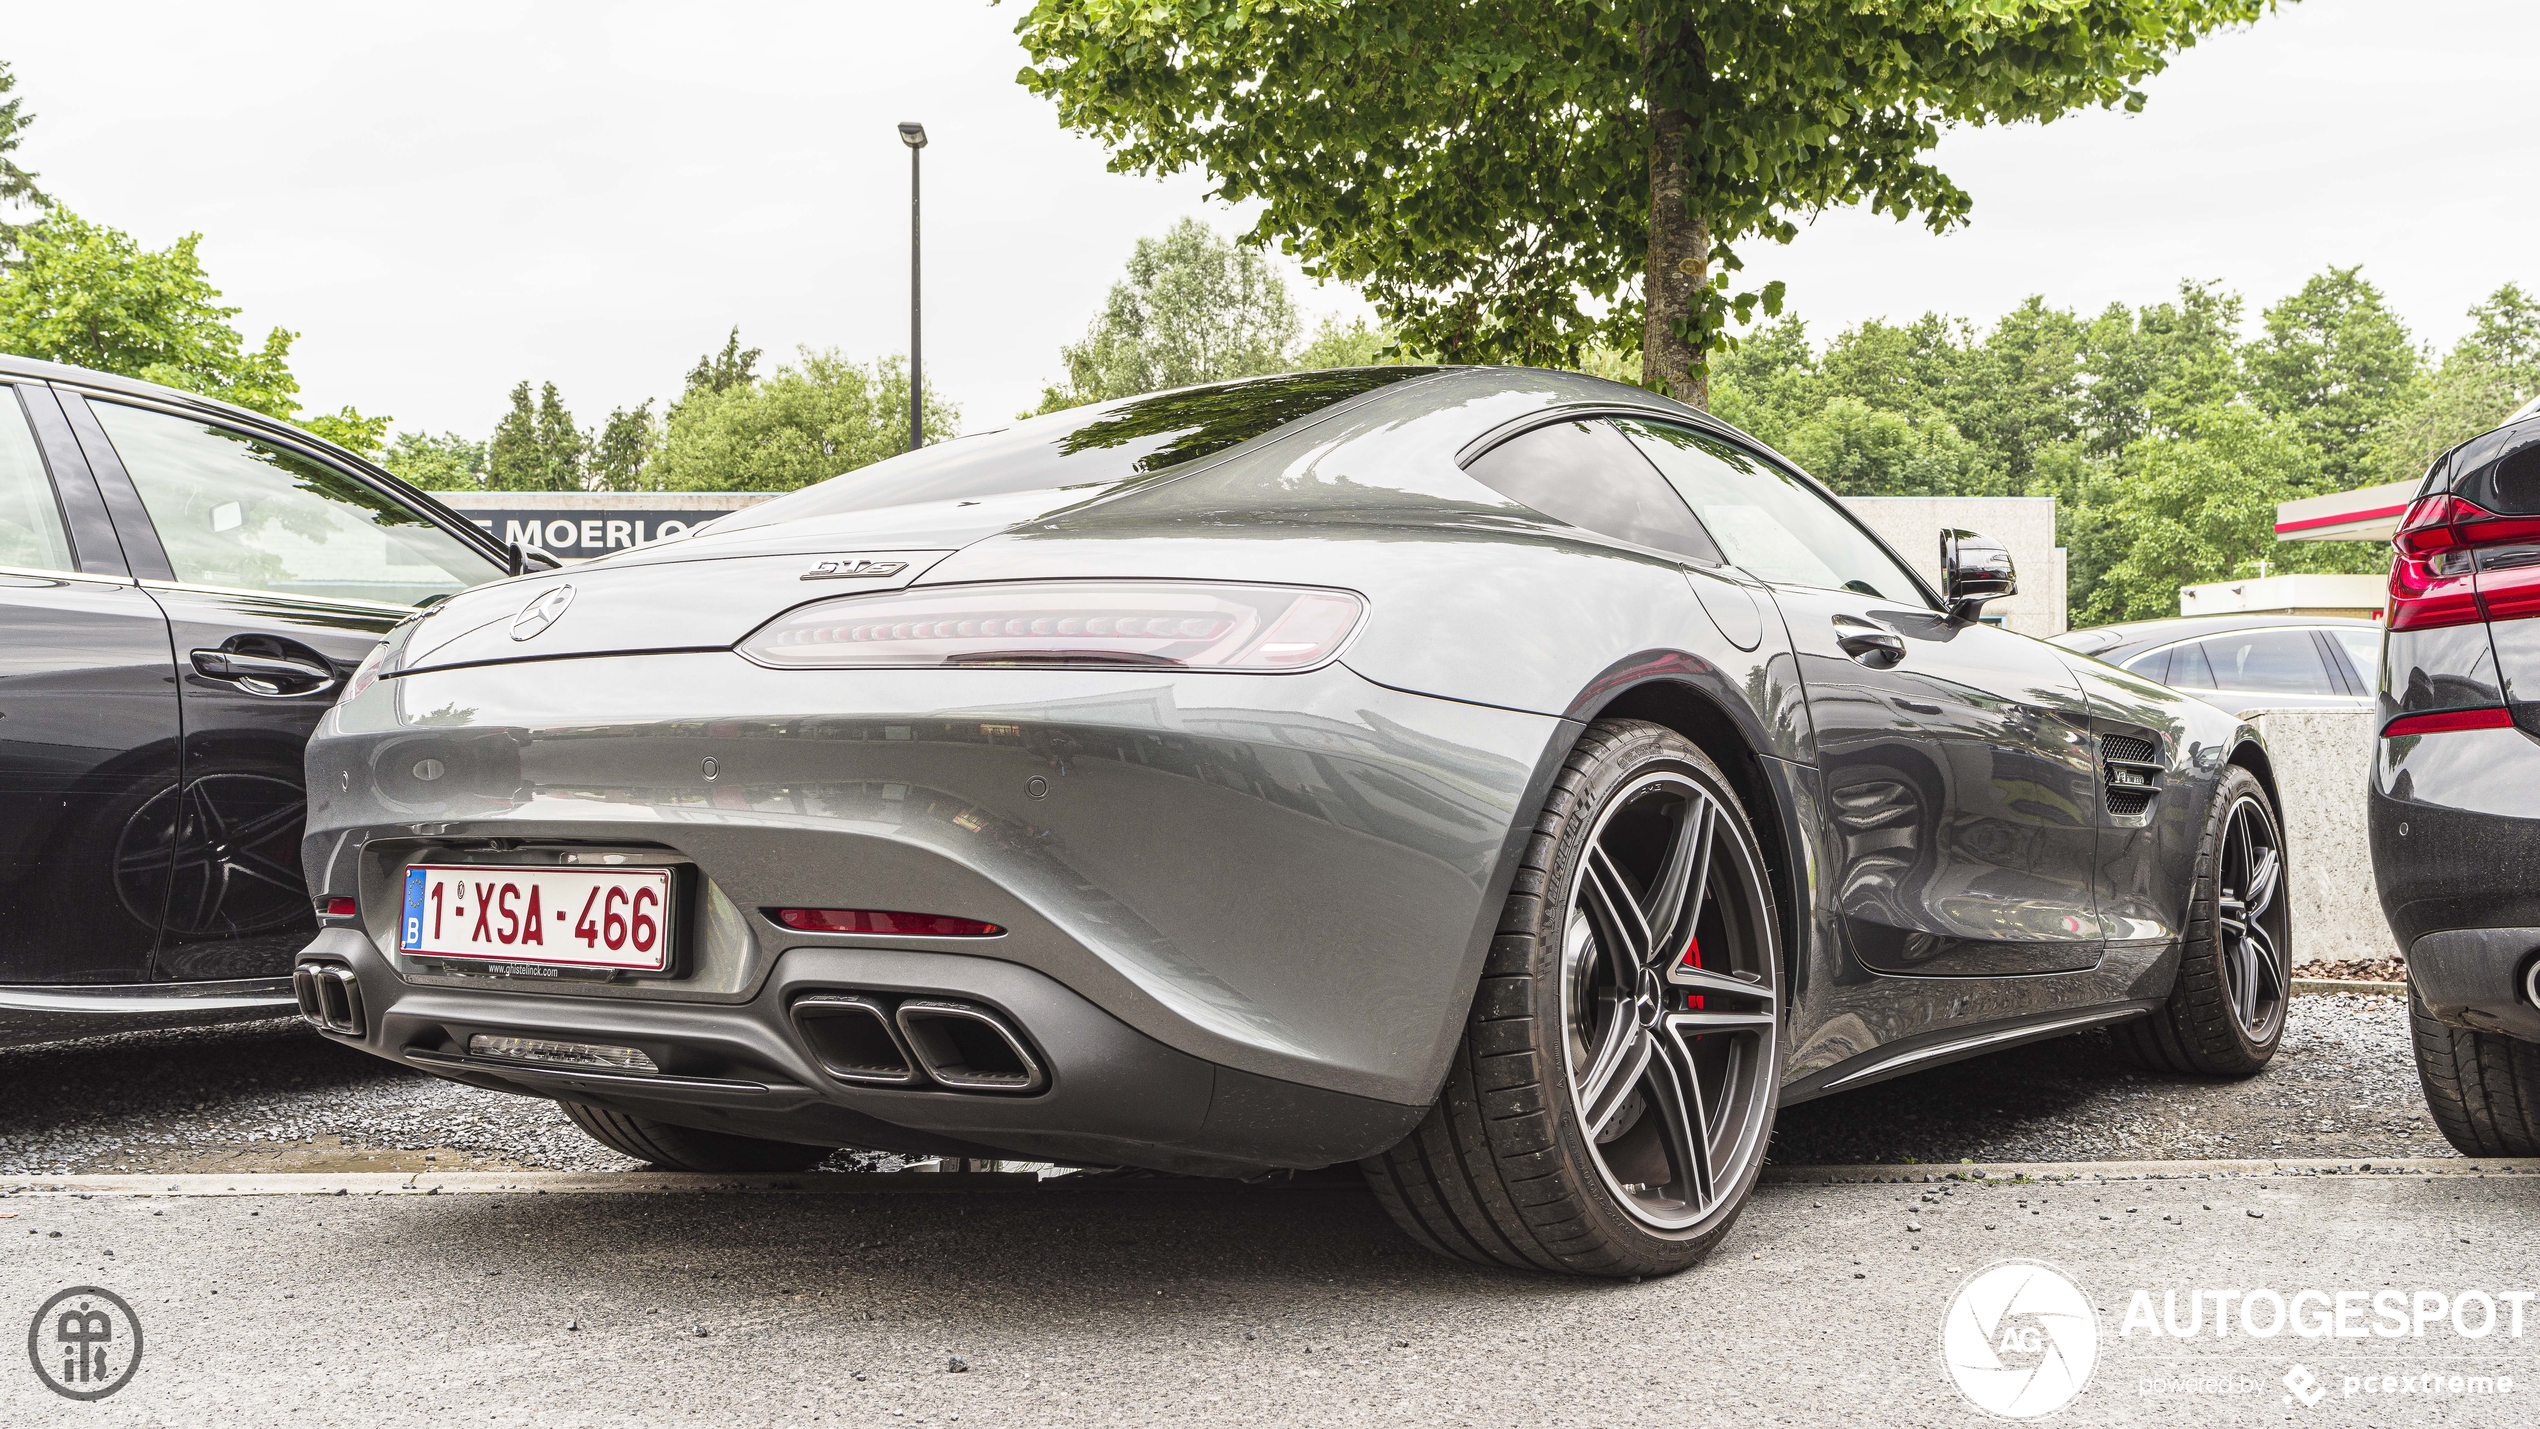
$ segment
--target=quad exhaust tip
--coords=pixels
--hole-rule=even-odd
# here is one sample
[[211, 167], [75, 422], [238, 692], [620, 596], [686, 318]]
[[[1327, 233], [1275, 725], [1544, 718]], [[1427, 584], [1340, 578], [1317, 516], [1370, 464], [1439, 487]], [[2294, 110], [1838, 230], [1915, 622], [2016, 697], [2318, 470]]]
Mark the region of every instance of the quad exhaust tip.
[[292, 978], [295, 997], [302, 1018], [319, 1029], [358, 1038], [365, 1033], [364, 1009], [358, 977], [348, 965], [331, 963], [302, 963], [294, 967]]
[[1025, 1094], [1040, 1091], [1047, 1084], [1047, 1074], [1016, 1031], [999, 1015], [979, 1006], [948, 1000], [922, 998], [902, 1001], [895, 1017], [906, 1044], [928, 1074], [943, 1086], [957, 1090]]
[[919, 1088], [929, 1085], [962, 1092], [1032, 1094], [1048, 1086], [1049, 1075], [1018, 1030], [1000, 1013], [979, 1005], [944, 998], [890, 998], [858, 993], [816, 993], [795, 1000], [789, 1011], [797, 1032], [826, 1072], [837, 1080], [865, 1085]]

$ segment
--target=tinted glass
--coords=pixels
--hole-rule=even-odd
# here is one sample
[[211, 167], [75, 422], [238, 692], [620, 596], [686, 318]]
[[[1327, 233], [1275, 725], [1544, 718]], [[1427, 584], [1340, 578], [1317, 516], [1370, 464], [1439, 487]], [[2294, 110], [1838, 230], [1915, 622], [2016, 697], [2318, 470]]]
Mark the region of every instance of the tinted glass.
[[2453, 488], [2461, 495], [2493, 512], [2513, 514], [2540, 514], [2540, 423], [2510, 428], [2474, 444], [2486, 461]]
[[1690, 429], [1625, 419], [1614, 424], [1640, 446], [1692, 508], [1732, 563], [1765, 580], [1799, 585], [1848, 590], [1900, 603], [1927, 604], [1916, 582], [1870, 536], [1815, 491], [1792, 476], [1727, 442]]
[[1603, 420], [1565, 421], [1529, 431], [1494, 447], [1471, 462], [1466, 472], [1503, 495], [1572, 526], [1716, 564], [1724, 558], [1682, 499], [1629, 439]]
[[2170, 649], [2159, 649], [2144, 655], [2137, 656], [2124, 662], [2122, 668], [2158, 683], [2168, 683], [2167, 675], [2172, 653]]
[[2382, 634], [2381, 630], [2358, 627], [2335, 627], [2328, 632], [2341, 648], [2365, 689], [2376, 687], [2381, 656]]
[[2177, 690], [2216, 689], [2213, 669], [2202, 645], [2190, 644], [2173, 648], [2164, 682]]
[[0, 566], [37, 570], [74, 571], [65, 527], [39, 452], [13, 388], [0, 385]]
[[323, 464], [226, 428], [92, 399], [90, 403], [139, 492], [179, 582], [300, 596], [413, 604], [495, 578], [504, 572], [457, 538], [376, 491]]
[[2338, 692], [2309, 631], [2293, 629], [2262, 629], [2209, 638], [2199, 643], [2212, 667], [2212, 677], [2217, 688], [2235, 691], [2326, 695]]
[[979, 498], [1052, 488], [1105, 487], [1200, 460], [1339, 402], [1436, 369], [1402, 366], [1298, 373], [1136, 397], [1019, 422], [1011, 428], [945, 442], [870, 465], [719, 520], [714, 529], [724, 531], [814, 516], [939, 500]]

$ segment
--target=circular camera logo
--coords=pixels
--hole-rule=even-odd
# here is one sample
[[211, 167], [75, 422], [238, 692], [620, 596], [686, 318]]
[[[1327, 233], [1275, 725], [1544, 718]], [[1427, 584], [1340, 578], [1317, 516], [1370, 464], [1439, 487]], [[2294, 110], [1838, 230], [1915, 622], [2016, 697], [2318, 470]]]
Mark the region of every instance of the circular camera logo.
[[95, 1401], [117, 1392], [131, 1379], [142, 1358], [142, 1335], [139, 1321], [129, 1305], [113, 1293], [95, 1286], [78, 1286], [58, 1292], [39, 1309], [29, 1330], [28, 1351], [36, 1372], [50, 1390], [70, 1399]]
[[1978, 1409], [2006, 1419], [2032, 1419], [2064, 1407], [2086, 1387], [2096, 1363], [2099, 1325], [2095, 1309], [2075, 1283], [2055, 1268], [2037, 1262], [2009, 1261], [1986, 1267], [1962, 1284], [1945, 1315], [1941, 1339], [1944, 1360], [1959, 1391]]

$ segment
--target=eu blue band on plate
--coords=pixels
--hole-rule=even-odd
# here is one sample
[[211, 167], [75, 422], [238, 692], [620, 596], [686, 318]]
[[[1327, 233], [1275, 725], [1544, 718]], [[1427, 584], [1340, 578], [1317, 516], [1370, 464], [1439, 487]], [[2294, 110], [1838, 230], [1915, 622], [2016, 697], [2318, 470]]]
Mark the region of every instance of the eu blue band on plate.
[[410, 868], [406, 874], [404, 894], [402, 947], [411, 949], [421, 942], [421, 927], [425, 898], [426, 874], [421, 868]]

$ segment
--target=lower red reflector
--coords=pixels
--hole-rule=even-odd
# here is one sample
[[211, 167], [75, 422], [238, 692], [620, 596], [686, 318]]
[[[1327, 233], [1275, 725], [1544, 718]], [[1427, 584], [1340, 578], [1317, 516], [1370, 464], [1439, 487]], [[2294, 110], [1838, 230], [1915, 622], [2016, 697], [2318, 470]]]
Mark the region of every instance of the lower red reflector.
[[324, 911], [326, 916], [335, 917], [353, 917], [358, 915], [358, 907], [356, 899], [349, 897], [332, 897], [325, 901]]
[[949, 937], [980, 937], [1001, 935], [1005, 930], [997, 925], [975, 920], [941, 915], [892, 911], [788, 908], [775, 911], [776, 920], [788, 927], [805, 931], [890, 934]]
[[2385, 726], [2381, 737], [2389, 738], [2445, 732], [2513, 727], [2513, 720], [2509, 710], [2503, 707], [2438, 711], [2398, 716]]

